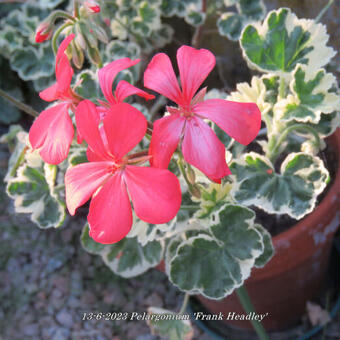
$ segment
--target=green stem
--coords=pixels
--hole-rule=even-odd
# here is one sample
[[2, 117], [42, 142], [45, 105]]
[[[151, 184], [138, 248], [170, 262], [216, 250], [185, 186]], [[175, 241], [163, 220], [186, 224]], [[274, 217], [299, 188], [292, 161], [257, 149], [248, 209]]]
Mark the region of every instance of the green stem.
[[[244, 284], [242, 286], [237, 289], [236, 290], [239, 300], [243, 308], [246, 312], [247, 313], [256, 313], [255, 309], [252, 303]], [[259, 321], [255, 320], [250, 320], [251, 323], [259, 338], [259, 339], [264, 340], [269, 340], [268, 334], [267, 333], [263, 326]]]
[[74, 16], [77, 18], [79, 18], [79, 5], [78, 0], [74, 0], [73, 2], [74, 8]]
[[181, 205], [180, 209], [185, 210], [199, 210], [200, 206], [196, 205]]
[[55, 19], [59, 18], [63, 18], [68, 19], [74, 22], [77, 20], [72, 15], [65, 11], [59, 10], [56, 11], [55, 10], [52, 14]]
[[319, 148], [320, 146], [320, 138], [318, 134], [315, 130], [315, 129], [309, 126], [300, 124], [295, 124], [291, 126], [286, 128], [282, 133], [274, 145], [274, 143], [269, 143], [269, 148], [268, 146], [269, 151], [267, 155], [268, 158], [272, 160], [272, 163], [276, 158], [281, 145], [291, 131], [298, 130], [304, 130], [310, 133], [314, 136], [315, 140], [316, 147]]
[[188, 293], [185, 293], [183, 302], [181, 308], [179, 312], [179, 314], [184, 314], [184, 313], [186, 310], [187, 306], [190, 296]]
[[28, 114], [34, 117], [36, 117], [40, 114], [31, 107], [19, 101], [4, 91], [0, 89], [0, 96], [4, 98], [8, 101], [10, 102], [18, 108]]
[[73, 22], [66, 22], [57, 29], [54, 34], [52, 40], [52, 46], [54, 54], [56, 55], [58, 50], [57, 41], [58, 38], [60, 34], [66, 27], [74, 25], [73, 24]]
[[333, 4], [334, 0], [329, 0], [329, 1], [320, 12], [318, 16], [315, 19], [316, 22], [319, 22], [322, 17], [332, 4]]
[[285, 96], [285, 82], [283, 77], [280, 78], [279, 91], [279, 96], [282, 100]]
[[178, 163], [177, 161], [180, 171], [182, 174], [188, 186], [190, 193], [193, 190], [192, 185], [187, 176], [184, 166], [183, 162], [183, 158], [181, 154], [179, 154]]

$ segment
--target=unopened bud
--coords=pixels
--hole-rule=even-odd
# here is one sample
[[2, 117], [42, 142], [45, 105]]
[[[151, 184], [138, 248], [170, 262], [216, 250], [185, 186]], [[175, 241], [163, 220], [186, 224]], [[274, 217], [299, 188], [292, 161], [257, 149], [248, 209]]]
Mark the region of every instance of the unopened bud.
[[191, 184], [195, 184], [196, 178], [196, 176], [194, 170], [190, 167], [188, 167], [187, 174], [188, 179]]
[[99, 13], [101, 9], [97, 1], [89, 0], [86, 1], [85, 0], [83, 4], [85, 9], [90, 13]]
[[88, 56], [91, 62], [97, 65], [100, 65], [101, 63], [101, 58], [99, 52], [97, 48], [93, 48], [90, 46], [89, 45], [87, 49], [88, 53]]
[[79, 69], [81, 69], [83, 65], [84, 59], [84, 54], [82, 50], [77, 44], [77, 42], [73, 40], [70, 45], [72, 49], [72, 60], [74, 65]]
[[81, 49], [85, 50], [86, 48], [86, 42], [84, 37], [81, 31], [81, 29], [79, 25], [77, 24], [75, 25], [75, 29], [76, 35], [75, 40], [77, 44]]
[[93, 31], [93, 33], [97, 39], [106, 44], [109, 42], [108, 36], [103, 28], [95, 24], [94, 23], [91, 27]]
[[86, 42], [89, 47], [96, 48], [97, 48], [98, 44], [97, 39], [94, 35], [92, 28], [88, 26], [86, 22], [82, 21], [81, 20], [78, 24], [79, 30]]
[[195, 197], [199, 199], [200, 197], [201, 199], [201, 192], [199, 186], [196, 184], [192, 186], [191, 187], [189, 190], [191, 194]]
[[37, 27], [35, 35], [35, 40], [37, 43], [41, 43], [51, 38], [52, 34], [53, 34], [54, 24], [46, 21], [45, 21], [41, 23]]

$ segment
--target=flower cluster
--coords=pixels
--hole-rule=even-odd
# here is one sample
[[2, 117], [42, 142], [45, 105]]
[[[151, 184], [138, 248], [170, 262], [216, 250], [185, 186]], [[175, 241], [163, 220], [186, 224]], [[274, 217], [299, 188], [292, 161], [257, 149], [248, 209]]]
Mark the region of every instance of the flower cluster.
[[74, 215], [77, 208], [91, 199], [88, 217], [90, 235], [96, 242], [107, 244], [117, 242], [126, 236], [131, 229], [133, 218], [131, 200], [135, 214], [142, 220], [154, 224], [166, 223], [176, 216], [181, 204], [181, 190], [177, 177], [167, 169], [174, 152], [182, 153], [185, 161], [200, 170], [213, 181], [218, 182], [230, 172], [225, 159], [225, 147], [205, 121], [207, 119], [215, 123], [229, 135], [239, 142], [246, 145], [255, 138], [260, 128], [261, 114], [256, 104], [250, 103], [240, 103], [217, 99], [204, 100], [205, 88], [196, 93], [201, 85], [215, 65], [215, 56], [207, 50], [198, 50], [188, 46], [183, 46], [176, 52], [180, 75], [181, 87], [178, 83], [168, 55], [160, 53], [153, 58], [144, 74], [144, 83], [145, 87], [158, 92], [177, 104], [167, 108], [169, 114], [154, 123], [149, 151], [131, 153], [147, 133], [149, 124], [142, 113], [124, 100], [133, 94], [149, 100], [155, 97], [123, 80], [119, 81], [114, 91], [112, 87], [118, 72], [140, 63], [139, 59], [133, 60], [126, 58], [115, 60], [99, 70], [98, 74], [100, 86], [106, 101], [98, 100], [96, 104], [79, 97], [71, 87], [73, 71], [65, 51], [75, 36], [70, 34], [61, 44], [57, 53], [55, 69], [56, 83], [40, 93], [40, 97], [46, 101], [56, 101], [56, 104], [43, 111], [33, 124], [29, 133], [29, 138], [33, 149], [38, 149], [44, 161], [51, 164], [58, 164], [66, 159], [74, 136], [74, 129], [71, 117], [75, 116], [78, 143], [86, 142], [88, 163], [82, 163], [68, 169], [65, 175], [66, 203], [70, 214]]

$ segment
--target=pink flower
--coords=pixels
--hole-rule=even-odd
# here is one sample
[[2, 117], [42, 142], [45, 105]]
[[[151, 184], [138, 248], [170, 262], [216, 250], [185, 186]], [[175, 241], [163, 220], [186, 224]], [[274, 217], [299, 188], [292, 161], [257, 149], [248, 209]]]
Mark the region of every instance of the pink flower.
[[99, 13], [100, 11], [101, 10], [99, 5], [97, 1], [89, 0], [88, 1], [84, 1], [84, 7], [91, 13]]
[[100, 86], [103, 93], [108, 103], [102, 102], [101, 103], [104, 107], [108, 108], [113, 105], [121, 103], [128, 97], [132, 95], [137, 95], [146, 99], [147, 100], [153, 99], [154, 95], [149, 94], [146, 92], [132, 85], [124, 80], [119, 81], [113, 94], [113, 89], [112, 89], [114, 80], [119, 72], [123, 70], [133, 66], [139, 63], [140, 59], [131, 60], [130, 58], [124, 58], [113, 61], [99, 70], [98, 74]]
[[43, 22], [37, 27], [36, 31], [35, 40], [37, 43], [41, 43], [51, 38], [53, 31], [54, 25], [47, 22]]
[[50, 164], [58, 164], [63, 161], [67, 157], [74, 133], [73, 125], [68, 112], [70, 108], [74, 110], [76, 105], [80, 99], [72, 90], [70, 86], [73, 74], [73, 70], [65, 52], [66, 48], [74, 37], [74, 34], [71, 34], [62, 42], [58, 50], [55, 67], [56, 83], [44, 90], [39, 94], [42, 99], [49, 102], [57, 101], [57, 104], [42, 111], [31, 127], [29, 134], [29, 139], [33, 149], [39, 149], [39, 152], [44, 161]]
[[[147, 100], [153, 99], [154, 95], [149, 94], [146, 92], [132, 85], [124, 80], [119, 81], [114, 92], [113, 91], [113, 83], [118, 73], [123, 70], [133, 66], [140, 62], [140, 59], [132, 60], [128, 57], [116, 60], [108, 64], [99, 70], [98, 74], [100, 87], [107, 101], [98, 100], [101, 106], [97, 107], [97, 111], [99, 116], [98, 119], [101, 120], [105, 117], [107, 111], [113, 106], [120, 103], [123, 103], [126, 98], [132, 95], [137, 95], [146, 99]], [[77, 128], [77, 140], [79, 144], [83, 142], [83, 137]]]
[[242, 144], [247, 145], [257, 136], [261, 123], [261, 114], [256, 104], [252, 103], [240, 103], [217, 99], [204, 100], [205, 90], [204, 88], [193, 97], [215, 65], [215, 57], [210, 51], [203, 49], [198, 50], [188, 46], [183, 46], [177, 50], [177, 61], [179, 69], [181, 84], [180, 88], [169, 58], [165, 53], [159, 53], [153, 57], [144, 74], [144, 86], [158, 92], [177, 104], [178, 108], [168, 108], [170, 115], [155, 121], [150, 147], [150, 152], [152, 165], [159, 168], [167, 168], [173, 153], [180, 142], [184, 159], [207, 175], [210, 179], [219, 182], [221, 178], [231, 173], [225, 161], [225, 147], [210, 127], [203, 120], [208, 119], [214, 122], [230, 136]]
[[96, 242], [108, 244], [117, 242], [126, 236], [132, 227], [132, 211], [130, 200], [131, 199], [136, 215], [144, 221], [155, 224], [167, 222], [176, 216], [181, 204], [181, 195], [179, 183], [177, 177], [168, 170], [132, 165], [147, 160], [150, 156], [135, 158], [126, 154], [137, 145], [144, 136], [147, 128], [147, 121], [141, 112], [126, 103], [120, 103], [113, 106], [108, 110], [100, 129], [97, 108], [90, 100], [83, 100], [76, 109], [76, 122], [79, 130], [89, 146], [88, 158], [90, 162], [74, 166], [68, 169], [65, 176], [66, 196], [66, 204], [71, 215], [75, 215], [75, 210], [92, 197], [88, 217], [90, 229], [90, 235]]

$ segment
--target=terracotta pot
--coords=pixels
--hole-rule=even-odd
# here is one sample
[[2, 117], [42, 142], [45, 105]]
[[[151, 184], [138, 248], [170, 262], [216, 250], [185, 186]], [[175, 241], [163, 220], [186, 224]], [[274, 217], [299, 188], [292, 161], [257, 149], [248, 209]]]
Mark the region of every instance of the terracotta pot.
[[[273, 238], [273, 242], [275, 249], [275, 255], [264, 268], [253, 270], [251, 276], [246, 282], [247, 289], [257, 312], [261, 314], [270, 313], [264, 319], [263, 324], [268, 331], [281, 330], [293, 325], [299, 320], [305, 311], [306, 302], [317, 296], [326, 276], [332, 240], [334, 235], [340, 224], [340, 129], [328, 140], [334, 146], [337, 153], [337, 168], [335, 180], [331, 187], [319, 206], [309, 215], [291, 228]], [[225, 299], [216, 301], [197, 296], [201, 303], [214, 314], [221, 312], [226, 316], [230, 312], [245, 313], [238, 301], [237, 295], [234, 293]], [[222, 321], [246, 329], [252, 329], [250, 322], [246, 321]]]

